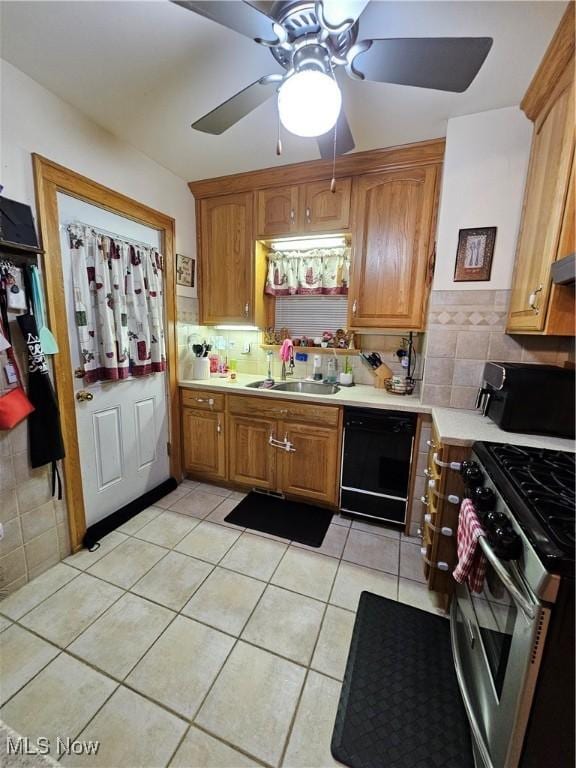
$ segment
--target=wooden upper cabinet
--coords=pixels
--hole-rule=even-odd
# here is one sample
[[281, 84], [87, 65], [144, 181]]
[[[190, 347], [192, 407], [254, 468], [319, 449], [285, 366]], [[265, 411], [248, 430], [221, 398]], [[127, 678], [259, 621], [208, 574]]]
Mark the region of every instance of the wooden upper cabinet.
[[337, 179], [336, 189], [333, 194], [330, 190], [330, 178], [305, 184], [259, 190], [256, 194], [256, 226], [257, 236], [261, 238], [271, 238], [279, 236], [291, 236], [310, 233], [325, 233], [345, 231], [350, 228], [350, 210], [352, 178]]
[[355, 179], [354, 204], [353, 260], [349, 299], [349, 327], [369, 327], [419, 329], [424, 327], [427, 295], [429, 290], [428, 267], [433, 251], [437, 188], [437, 166], [423, 166], [410, 169], [362, 176]]
[[551, 266], [559, 254], [558, 249], [574, 148], [574, 93], [572, 72], [568, 73], [558, 88], [553, 99], [535, 126], [525, 197], [523, 215], [518, 244], [507, 331], [524, 331], [541, 332], [546, 329], [552, 288], [550, 273]]
[[574, 43], [573, 39], [574, 5], [570, 5], [524, 99], [522, 107], [534, 122], [534, 130], [521, 224], [518, 241], [507, 331], [511, 333], [524, 333], [574, 335], [574, 286], [558, 286], [551, 282], [551, 267], [553, 262], [574, 251], [574, 148], [575, 144], [574, 95]]
[[297, 234], [300, 228], [299, 205], [299, 186], [289, 186], [277, 188], [259, 190], [256, 194], [257, 237], [268, 238], [280, 235]]
[[330, 191], [330, 179], [307, 183], [302, 187], [303, 205], [303, 224], [302, 231], [318, 233], [337, 232], [349, 229], [350, 223], [350, 210], [352, 182], [351, 178], [337, 179], [335, 192]]
[[227, 323], [255, 323], [253, 193], [247, 192], [204, 199], [199, 202], [199, 233], [200, 320], [203, 324]]

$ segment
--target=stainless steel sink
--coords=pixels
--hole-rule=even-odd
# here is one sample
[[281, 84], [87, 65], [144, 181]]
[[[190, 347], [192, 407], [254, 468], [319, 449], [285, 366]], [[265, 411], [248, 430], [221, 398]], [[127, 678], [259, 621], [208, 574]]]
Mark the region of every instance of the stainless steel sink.
[[271, 389], [274, 391], [279, 391], [309, 394], [317, 394], [328, 395], [337, 393], [340, 389], [337, 385], [328, 383], [303, 381], [293, 381], [289, 382], [281, 382], [274, 385]]
[[268, 386], [265, 386], [266, 382], [266, 380], [260, 380], [244, 385], [249, 388], [264, 389], [268, 389], [272, 387]]

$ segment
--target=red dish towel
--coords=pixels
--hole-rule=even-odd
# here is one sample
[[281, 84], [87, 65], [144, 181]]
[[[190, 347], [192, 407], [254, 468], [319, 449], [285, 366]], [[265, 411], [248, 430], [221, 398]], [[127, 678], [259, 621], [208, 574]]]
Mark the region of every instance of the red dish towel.
[[482, 592], [486, 570], [486, 560], [478, 544], [479, 537], [486, 535], [478, 519], [475, 508], [471, 500], [466, 498], [462, 502], [460, 510], [457, 537], [457, 551], [459, 560], [452, 577], [459, 583], [463, 583], [466, 579], [470, 589], [474, 592], [478, 593]]

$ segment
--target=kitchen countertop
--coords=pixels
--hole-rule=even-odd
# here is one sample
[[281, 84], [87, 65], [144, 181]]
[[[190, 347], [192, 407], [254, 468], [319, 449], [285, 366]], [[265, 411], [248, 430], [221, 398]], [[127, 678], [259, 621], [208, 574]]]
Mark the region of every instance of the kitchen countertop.
[[478, 441], [494, 442], [565, 451], [576, 452], [576, 444], [574, 440], [521, 433], [508, 432], [501, 429], [490, 419], [479, 412], [473, 411], [448, 408], [432, 407], [432, 416], [440, 441], [450, 445], [469, 446]]
[[262, 381], [263, 375], [238, 374], [235, 382], [222, 378], [211, 378], [207, 380], [183, 380], [179, 382], [179, 387], [210, 390], [261, 397], [271, 397], [289, 400], [351, 406], [430, 414], [433, 408], [423, 405], [417, 395], [395, 395], [368, 385], [356, 385], [352, 387], [341, 387], [339, 392], [332, 394], [311, 394], [283, 392], [267, 389], [251, 389], [246, 386], [255, 381]]
[[417, 395], [403, 396], [395, 395], [368, 385], [356, 385], [350, 388], [341, 387], [339, 392], [331, 395], [310, 394], [283, 392], [266, 389], [250, 389], [245, 385], [262, 379], [263, 375], [238, 374], [235, 382], [222, 378], [211, 378], [207, 380], [181, 380], [178, 385], [184, 388], [203, 389], [251, 396], [279, 398], [289, 400], [398, 411], [431, 414], [440, 440], [445, 444], [463, 446], [470, 446], [476, 441], [482, 441], [504, 443], [549, 449], [576, 452], [576, 444], [573, 440], [520, 433], [507, 432], [499, 428], [494, 422], [477, 411], [426, 406]]

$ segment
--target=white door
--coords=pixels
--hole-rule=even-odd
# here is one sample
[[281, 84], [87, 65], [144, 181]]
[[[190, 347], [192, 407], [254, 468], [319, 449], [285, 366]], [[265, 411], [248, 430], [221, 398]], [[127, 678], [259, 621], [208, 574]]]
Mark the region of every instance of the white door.
[[[170, 476], [168, 452], [169, 429], [167, 377], [165, 372], [113, 382], [98, 382], [85, 387], [81, 378], [75, 378], [75, 397], [70, 406], [76, 408], [76, 415], [86, 521], [88, 527], [155, 487]], [[73, 372], [81, 366], [78, 337], [74, 319], [72, 277], [69, 243], [66, 228], [69, 223], [80, 222], [156, 247], [161, 252], [160, 232], [66, 195], [59, 193], [58, 198], [61, 245], [69, 337]], [[78, 400], [76, 395], [82, 391], [92, 394], [92, 400]]]

